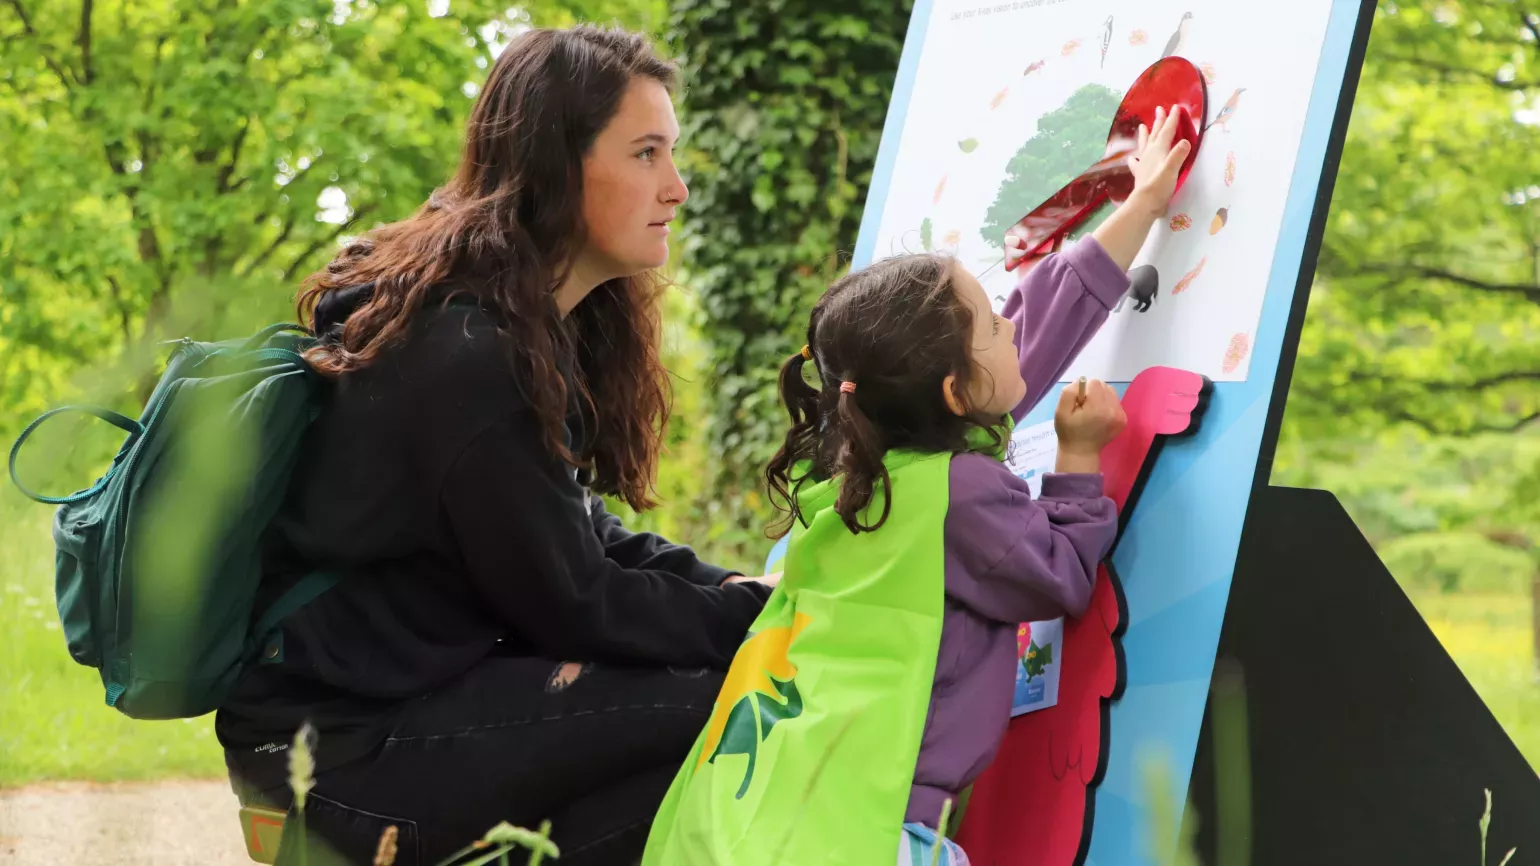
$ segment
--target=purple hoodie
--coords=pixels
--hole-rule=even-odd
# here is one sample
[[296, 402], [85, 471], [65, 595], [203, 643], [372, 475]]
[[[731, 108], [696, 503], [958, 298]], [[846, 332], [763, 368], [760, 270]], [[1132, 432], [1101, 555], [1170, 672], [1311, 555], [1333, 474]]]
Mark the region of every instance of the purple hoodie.
[[[1016, 634], [1019, 623], [1081, 615], [1088, 605], [1097, 567], [1116, 537], [1117, 515], [1113, 502], [1104, 496], [1101, 475], [1046, 474], [1039, 500], [1033, 501], [1027, 483], [998, 461], [980, 454], [959, 454], [950, 463], [950, 501], [944, 533], [946, 609], [930, 706], [905, 820], [934, 826], [948, 797], [954, 800], [992, 761], [1008, 724], [1016, 664]], [[1018, 422], [1047, 393], [1102, 324], [1129, 284], [1126, 274], [1089, 235], [1065, 251], [1041, 260], [1016, 286], [1002, 311], [1015, 325], [1020, 368], [1029, 392], [1013, 415]]]

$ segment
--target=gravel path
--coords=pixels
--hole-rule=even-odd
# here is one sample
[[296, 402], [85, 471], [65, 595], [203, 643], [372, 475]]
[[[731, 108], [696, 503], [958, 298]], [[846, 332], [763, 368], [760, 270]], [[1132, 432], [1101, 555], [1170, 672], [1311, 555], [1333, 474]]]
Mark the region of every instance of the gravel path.
[[226, 781], [219, 780], [119, 784], [59, 783], [0, 790], [0, 862], [9, 866], [72, 866], [76, 864], [110, 864], [114, 866], [250, 866], [241, 837], [237, 802]]

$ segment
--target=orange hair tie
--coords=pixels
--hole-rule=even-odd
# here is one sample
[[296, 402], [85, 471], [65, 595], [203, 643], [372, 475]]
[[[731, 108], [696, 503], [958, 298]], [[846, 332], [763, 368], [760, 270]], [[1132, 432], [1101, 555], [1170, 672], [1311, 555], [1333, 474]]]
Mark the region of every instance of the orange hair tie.
[[849, 381], [843, 381], [840, 386], [840, 392], [848, 394], [853, 394], [856, 389], [856, 383]]
[[800, 352], [801, 356], [806, 360], [812, 360], [813, 358], [809, 345], [804, 345]]

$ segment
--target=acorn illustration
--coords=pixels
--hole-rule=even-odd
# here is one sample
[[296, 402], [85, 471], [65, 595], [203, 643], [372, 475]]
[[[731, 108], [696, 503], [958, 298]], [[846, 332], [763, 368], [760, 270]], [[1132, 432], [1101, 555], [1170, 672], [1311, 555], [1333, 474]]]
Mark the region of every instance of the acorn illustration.
[[1227, 225], [1229, 212], [1227, 207], [1221, 207], [1217, 212], [1211, 223], [1210, 230], [1210, 235], [1216, 235]]

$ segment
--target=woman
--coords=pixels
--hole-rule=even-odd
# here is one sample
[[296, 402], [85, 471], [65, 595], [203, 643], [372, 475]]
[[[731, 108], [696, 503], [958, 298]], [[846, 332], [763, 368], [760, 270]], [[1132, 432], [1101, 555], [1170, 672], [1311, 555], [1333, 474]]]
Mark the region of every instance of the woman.
[[435, 863], [502, 820], [529, 827], [549, 817], [565, 864], [633, 862], [643, 848], [648, 822], [711, 709], [724, 671], [774, 580], [751, 581], [699, 561], [689, 549], [624, 529], [595, 491], [647, 508], [669, 388], [658, 357], [660, 283], [651, 270], [666, 263], [668, 227], [688, 195], [670, 154], [678, 132], [670, 97], [675, 69], [653, 56], [642, 37], [591, 28], [525, 33], [501, 54], [472, 112], [462, 163], [455, 177], [411, 218], [379, 229], [311, 278], [299, 304], [323, 340], [308, 358], [334, 385], [311, 433], [264, 558], [264, 595], [271, 599], [318, 568], [340, 574], [340, 583], [284, 620], [281, 649], [251, 671], [216, 720], [233, 779], [244, 799], [288, 807], [286, 746], [307, 719], [318, 733], [316, 786], [307, 799], [306, 830], [351, 862], [368, 862], [384, 827], [398, 827], [398, 864]]

